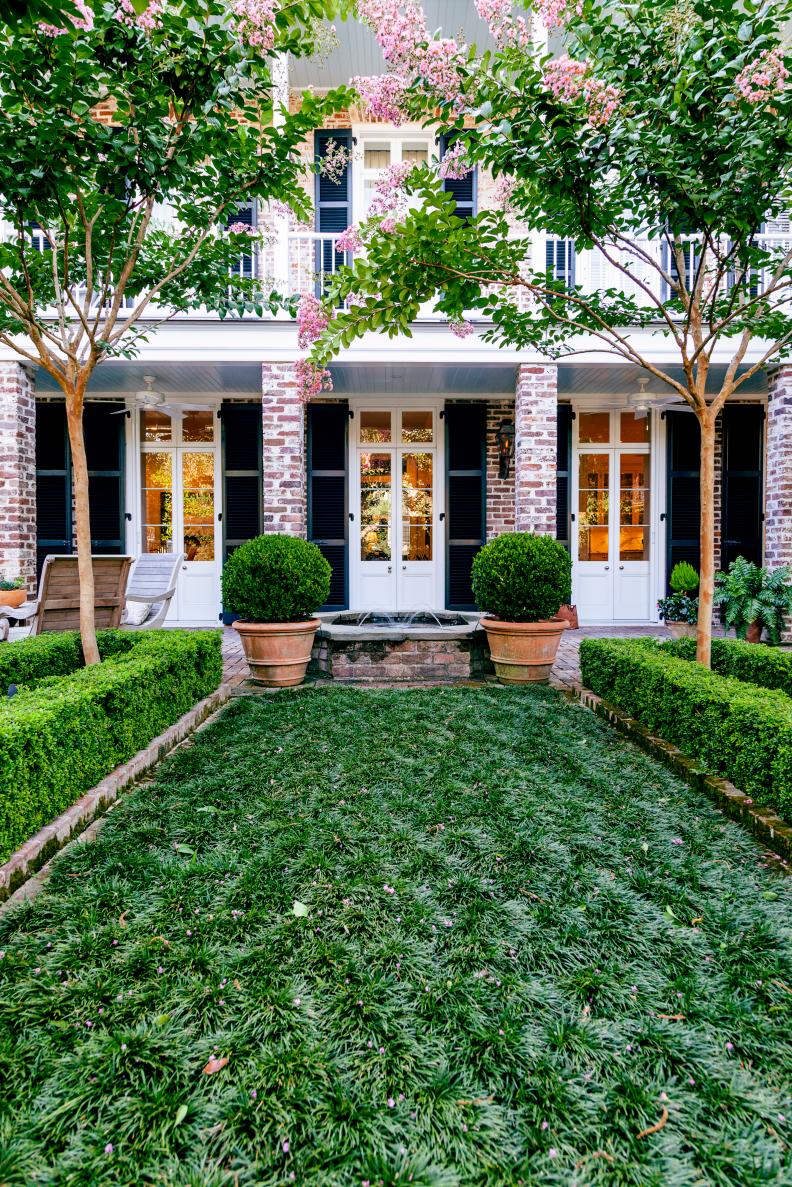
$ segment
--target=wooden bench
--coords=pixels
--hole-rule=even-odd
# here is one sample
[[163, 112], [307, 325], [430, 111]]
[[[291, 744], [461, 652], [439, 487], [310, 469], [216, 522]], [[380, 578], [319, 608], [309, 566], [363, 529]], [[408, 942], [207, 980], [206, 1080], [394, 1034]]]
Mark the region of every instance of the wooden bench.
[[[17, 608], [0, 605], [0, 638], [7, 639], [10, 618], [22, 623], [30, 623], [30, 635], [37, 635], [44, 632], [79, 630], [79, 585], [77, 557], [73, 555], [47, 555], [40, 578], [37, 598]], [[91, 558], [93, 566], [95, 623], [97, 629], [111, 629], [120, 627], [132, 557], [120, 555], [95, 556]]]

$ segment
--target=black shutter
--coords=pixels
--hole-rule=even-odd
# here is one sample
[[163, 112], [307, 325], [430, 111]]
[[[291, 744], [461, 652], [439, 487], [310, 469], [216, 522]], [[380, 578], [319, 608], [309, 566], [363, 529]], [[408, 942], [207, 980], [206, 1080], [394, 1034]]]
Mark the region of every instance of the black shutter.
[[570, 482], [573, 410], [570, 404], [559, 404], [557, 410], [556, 522], [556, 538], [569, 549], [571, 545], [570, 502]]
[[238, 404], [226, 401], [221, 408], [223, 490], [223, 561], [242, 543], [262, 533], [262, 410], [260, 404]]
[[[352, 222], [352, 188], [351, 163], [349, 159], [337, 181], [325, 176], [317, 170], [315, 203], [317, 231], [338, 234], [347, 228]], [[333, 250], [332, 240], [318, 241], [316, 249], [317, 295], [321, 295], [321, 276], [330, 274], [346, 262], [344, 253]], [[344, 147], [350, 154], [352, 145], [352, 129], [323, 129], [315, 132], [314, 150], [317, 164], [327, 154], [329, 143]]]
[[83, 427], [89, 478], [89, 505], [92, 545], [92, 552], [98, 555], [124, 553], [125, 537], [125, 474], [124, 469], [125, 447], [125, 404], [92, 402], [85, 405], [83, 415]]
[[667, 582], [675, 563], [688, 560], [698, 571], [700, 565], [700, 430], [697, 418], [691, 413], [671, 411], [666, 413], [667, 431], [667, 495], [666, 516]]
[[[247, 227], [254, 228], [258, 226], [257, 211], [257, 204], [255, 200], [249, 199], [240, 204], [233, 212], [228, 214], [226, 221], [227, 228], [236, 223], [242, 223]], [[251, 250], [241, 253], [237, 261], [231, 265], [231, 274], [240, 276], [244, 279], [251, 279], [255, 274], [255, 251], [251, 246]]]
[[37, 572], [39, 576], [46, 554], [70, 554], [72, 550], [72, 512], [70, 459], [68, 445], [65, 406], [62, 402], [48, 403], [36, 402], [36, 493], [37, 507], [36, 518]]
[[[448, 178], [443, 180], [443, 190], [453, 195], [456, 203], [455, 215], [466, 222], [475, 217], [477, 210], [477, 169], [475, 168], [463, 178], [459, 179]], [[447, 136], [443, 135], [440, 138], [440, 155], [441, 161], [452, 143]]]
[[332, 568], [330, 593], [324, 610], [346, 609], [348, 605], [348, 531], [347, 470], [349, 413], [347, 403], [308, 405], [308, 539], [318, 546]]
[[762, 565], [763, 435], [764, 408], [759, 404], [727, 406], [722, 413], [723, 437], [721, 568], [726, 569], [733, 560], [740, 556], [758, 565]]
[[446, 607], [453, 610], [476, 610], [471, 581], [472, 561], [486, 539], [486, 403], [467, 404], [447, 404], [445, 408], [447, 476], [446, 499]]

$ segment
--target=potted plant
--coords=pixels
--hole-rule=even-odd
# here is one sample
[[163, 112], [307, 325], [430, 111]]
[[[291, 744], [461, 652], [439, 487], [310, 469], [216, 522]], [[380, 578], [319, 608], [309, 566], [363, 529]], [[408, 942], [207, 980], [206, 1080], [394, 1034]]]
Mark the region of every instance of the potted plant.
[[13, 609], [19, 608], [27, 599], [27, 593], [25, 580], [21, 575], [15, 579], [11, 580], [6, 579], [0, 580], [0, 606]]
[[726, 627], [734, 628], [737, 637], [755, 643], [761, 642], [763, 629], [767, 632], [768, 640], [773, 646], [780, 643], [785, 617], [792, 613], [792, 590], [789, 567], [782, 567], [770, 572], [741, 557], [737, 557], [731, 564], [727, 572], [716, 574], [715, 605], [724, 606]]
[[320, 622], [313, 612], [327, 600], [330, 587], [331, 568], [317, 546], [299, 538], [277, 534], [256, 537], [239, 546], [229, 557], [223, 569], [222, 586], [224, 606], [240, 616], [232, 625], [239, 633], [252, 678], [271, 687], [293, 686], [303, 682], [315, 634]]
[[698, 599], [696, 595], [699, 587], [699, 575], [695, 568], [685, 560], [675, 565], [670, 575], [669, 584], [672, 591], [670, 596], [661, 599], [657, 602], [659, 615], [674, 638], [695, 637], [698, 615]]
[[566, 621], [558, 616], [559, 607], [571, 601], [571, 559], [565, 547], [550, 536], [516, 532], [501, 535], [482, 548], [475, 557], [472, 568], [473, 589], [477, 604], [484, 613], [481, 624], [487, 633], [491, 655], [499, 680], [503, 683], [547, 682]]

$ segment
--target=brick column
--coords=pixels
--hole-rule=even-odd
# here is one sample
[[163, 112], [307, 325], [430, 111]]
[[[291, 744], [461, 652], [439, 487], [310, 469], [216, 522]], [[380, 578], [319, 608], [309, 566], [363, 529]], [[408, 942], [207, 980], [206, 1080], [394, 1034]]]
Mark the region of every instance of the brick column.
[[771, 373], [769, 380], [766, 448], [765, 547], [765, 564], [770, 570], [792, 563], [792, 366], [782, 366]]
[[556, 478], [557, 368], [553, 365], [546, 366], [520, 365], [516, 389], [515, 418], [515, 530], [556, 535]]
[[307, 531], [306, 487], [305, 406], [298, 394], [298, 387], [293, 364], [263, 363], [262, 369], [263, 441], [263, 532], [268, 533], [281, 533], [305, 538]]
[[490, 540], [505, 532], [515, 531], [515, 477], [513, 466], [507, 479], [500, 478], [500, 463], [498, 445], [498, 432], [503, 421], [515, 421], [515, 404], [513, 399], [487, 401], [486, 438], [486, 538]]
[[36, 570], [36, 470], [35, 447], [35, 390], [30, 374], [21, 364], [3, 362], [0, 366], [0, 571], [5, 579], [13, 579], [21, 574], [26, 579], [28, 592], [35, 592]]

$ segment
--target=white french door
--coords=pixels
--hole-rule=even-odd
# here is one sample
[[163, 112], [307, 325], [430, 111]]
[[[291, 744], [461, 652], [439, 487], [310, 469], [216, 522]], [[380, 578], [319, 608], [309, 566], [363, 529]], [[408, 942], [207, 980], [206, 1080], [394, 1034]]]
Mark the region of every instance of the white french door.
[[185, 411], [180, 417], [154, 411], [142, 411], [141, 416], [141, 501], [140, 548], [142, 552], [184, 552], [184, 558], [178, 574], [177, 592], [168, 615], [168, 622], [216, 625], [220, 606], [220, 508], [219, 465], [216, 417], [213, 409]]
[[353, 410], [354, 442], [350, 472], [351, 605], [353, 609], [412, 610], [441, 607], [444, 603], [443, 590], [442, 487], [439, 407], [428, 403], [395, 409], [359, 406]]
[[576, 422], [573, 479], [573, 596], [582, 623], [623, 622], [647, 622], [650, 616], [651, 538], [650, 509], [650, 419], [628, 411], [578, 412]]

